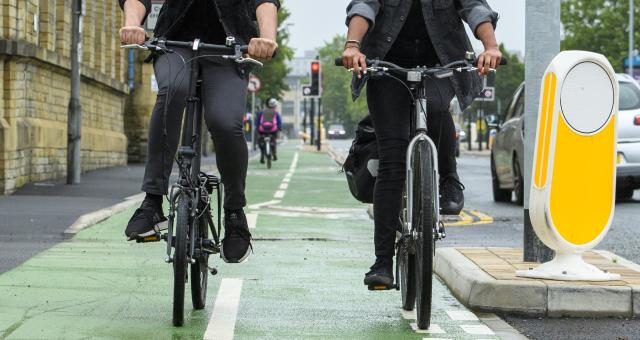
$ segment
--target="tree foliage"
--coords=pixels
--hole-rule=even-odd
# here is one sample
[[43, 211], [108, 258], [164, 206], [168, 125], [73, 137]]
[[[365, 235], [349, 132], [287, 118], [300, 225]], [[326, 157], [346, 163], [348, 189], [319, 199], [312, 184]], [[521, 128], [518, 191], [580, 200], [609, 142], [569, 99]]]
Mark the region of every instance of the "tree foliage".
[[279, 46], [276, 57], [270, 61], [265, 63], [264, 67], [255, 73], [263, 82], [263, 87], [257, 95], [264, 101], [270, 98], [282, 99], [283, 95], [289, 88], [286, 82], [286, 78], [290, 70], [286, 65], [286, 61], [292, 59], [294, 55], [294, 51], [289, 45], [289, 39], [290, 35], [285, 21], [289, 18], [290, 14], [289, 10], [283, 4], [278, 13], [279, 26], [278, 29], [277, 42]]
[[[607, 57], [617, 72], [623, 72], [623, 59], [627, 57], [628, 51], [628, 30], [629, 0], [563, 0], [561, 10], [564, 38], [561, 43], [562, 50], [583, 50], [601, 53]], [[638, 20], [635, 24], [636, 30], [634, 34], [636, 41], [640, 36], [638, 29]], [[636, 6], [635, 18], [638, 19], [639, 1], [635, 0]]]
[[353, 130], [353, 128], [358, 121], [368, 114], [365, 92], [356, 102], [352, 101], [350, 84], [352, 75], [343, 68], [334, 66], [334, 62], [335, 58], [341, 56], [346, 38], [342, 35], [337, 35], [330, 41], [320, 48], [319, 53], [322, 66], [322, 76], [323, 92], [322, 96], [323, 108], [324, 113], [328, 118], [327, 122], [342, 122], [348, 130]]

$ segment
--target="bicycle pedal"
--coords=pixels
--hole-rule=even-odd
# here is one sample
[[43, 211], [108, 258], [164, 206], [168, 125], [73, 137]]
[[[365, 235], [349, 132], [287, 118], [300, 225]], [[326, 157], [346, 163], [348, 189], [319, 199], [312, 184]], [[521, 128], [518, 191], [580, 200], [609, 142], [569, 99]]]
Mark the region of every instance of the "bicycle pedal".
[[395, 285], [387, 286], [389, 285], [368, 285], [368, 290], [373, 291], [383, 291], [388, 290], [395, 289]]
[[159, 242], [162, 238], [161, 234], [159, 233], [155, 233], [157, 234], [150, 235], [145, 237], [139, 238], [136, 239], [136, 243], [144, 243]]

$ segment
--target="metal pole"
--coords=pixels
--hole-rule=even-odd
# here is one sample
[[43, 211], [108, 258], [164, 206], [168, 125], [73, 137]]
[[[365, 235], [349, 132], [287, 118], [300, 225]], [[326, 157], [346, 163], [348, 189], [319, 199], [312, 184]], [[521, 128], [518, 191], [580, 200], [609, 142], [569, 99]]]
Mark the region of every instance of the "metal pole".
[[[307, 117], [308, 113], [307, 106], [307, 100], [306, 96], [303, 100], [303, 110], [304, 114], [303, 119], [302, 125], [303, 123], [303, 132], [306, 136], [307, 130]], [[303, 141], [306, 142], [306, 138], [307, 137], [303, 138]]]
[[252, 136], [251, 141], [254, 152], [257, 148], [257, 123], [256, 118], [257, 116], [255, 108], [256, 102], [256, 93], [252, 92], [251, 108], [250, 112], [251, 112], [252, 127], [252, 131], [251, 132]]
[[82, 109], [80, 99], [80, 92], [81, 76], [80, 72], [81, 44], [81, 30], [82, 0], [73, 0], [72, 7], [72, 27], [71, 60], [71, 90], [68, 111], [68, 129], [67, 166], [67, 184], [79, 184], [81, 179], [81, 116]]
[[545, 71], [549, 63], [560, 52], [560, 1], [554, 0], [526, 0], [526, 16], [525, 45], [526, 49], [525, 64], [525, 71], [526, 91], [525, 95], [524, 156], [524, 260], [530, 262], [543, 262], [551, 260], [553, 252], [540, 241], [534, 232], [529, 215], [529, 195], [532, 172], [534, 148], [538, 114], [540, 85]]
[[310, 116], [310, 145], [314, 145], [315, 137], [315, 98], [311, 98], [310, 101], [311, 101]]
[[633, 78], [634, 62], [634, 54], [633, 56], [634, 47], [634, 0], [629, 0], [629, 45], [628, 49], [629, 57], [628, 74]]
[[321, 135], [322, 129], [322, 113], [321, 98], [318, 98], [318, 110], [317, 129], [318, 130], [317, 137], [317, 151], [321, 151], [321, 145], [322, 139]]

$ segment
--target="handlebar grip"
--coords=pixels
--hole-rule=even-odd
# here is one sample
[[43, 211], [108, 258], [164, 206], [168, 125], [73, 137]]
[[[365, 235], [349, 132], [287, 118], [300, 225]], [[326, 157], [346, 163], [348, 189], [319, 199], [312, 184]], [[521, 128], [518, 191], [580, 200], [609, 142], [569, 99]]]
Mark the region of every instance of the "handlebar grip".
[[[249, 45], [242, 45], [240, 48], [241, 52], [244, 54], [248, 53], [249, 47]], [[278, 55], [278, 49], [276, 49], [271, 57], [274, 58]]]
[[[508, 64], [508, 62], [506, 58], [502, 58], [499, 65], [503, 66]], [[473, 61], [472, 65], [476, 67], [478, 66], [478, 58], [477, 58]]]

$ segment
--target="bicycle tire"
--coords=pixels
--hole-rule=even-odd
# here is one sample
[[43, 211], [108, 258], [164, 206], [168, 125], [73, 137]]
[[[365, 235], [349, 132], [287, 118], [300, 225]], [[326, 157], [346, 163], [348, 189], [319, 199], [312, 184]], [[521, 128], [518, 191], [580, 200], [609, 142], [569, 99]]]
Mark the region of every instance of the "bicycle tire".
[[427, 142], [423, 141], [416, 144], [416, 148], [412, 160], [414, 168], [413, 177], [413, 187], [414, 191], [413, 200], [413, 209], [412, 224], [417, 236], [415, 240], [416, 305], [417, 325], [419, 329], [428, 329], [430, 325], [432, 301], [432, 290], [434, 243], [433, 231], [437, 223], [436, 200], [438, 196], [436, 183], [437, 175], [432, 157], [432, 150]]
[[184, 319], [184, 306], [185, 284], [187, 280], [187, 263], [188, 241], [189, 213], [189, 208], [190, 204], [188, 195], [181, 193], [178, 198], [177, 205], [175, 232], [175, 243], [173, 264], [174, 272], [174, 285], [173, 308], [173, 324], [178, 327], [183, 325]]
[[[209, 254], [201, 248], [196, 249], [195, 256], [195, 263], [190, 264], [191, 280], [191, 292], [193, 308], [197, 310], [204, 309], [206, 303], [206, 299], [208, 280], [208, 260]], [[208, 238], [208, 234], [207, 223], [202, 216], [193, 226], [199, 229], [195, 232], [201, 240]]]
[[266, 157], [267, 168], [270, 169], [271, 169], [272, 165], [272, 159], [271, 154], [267, 154]]

